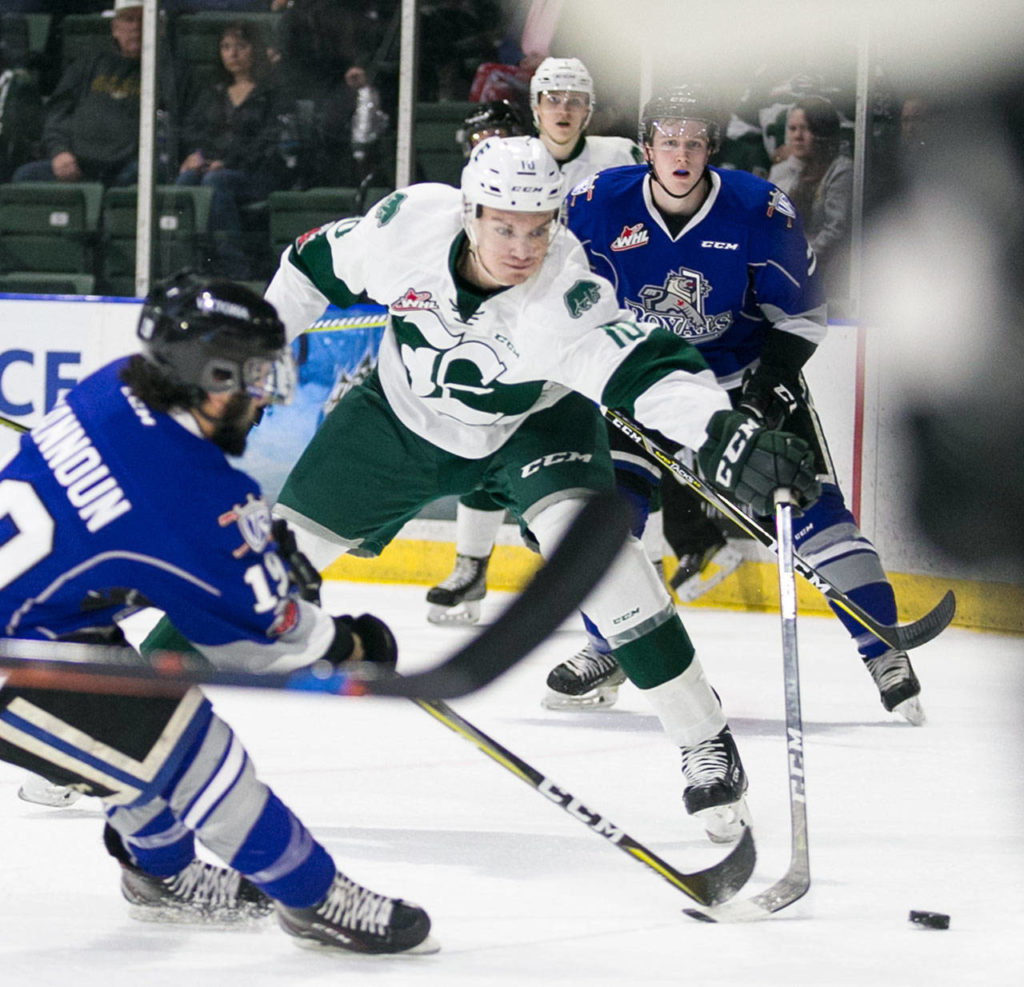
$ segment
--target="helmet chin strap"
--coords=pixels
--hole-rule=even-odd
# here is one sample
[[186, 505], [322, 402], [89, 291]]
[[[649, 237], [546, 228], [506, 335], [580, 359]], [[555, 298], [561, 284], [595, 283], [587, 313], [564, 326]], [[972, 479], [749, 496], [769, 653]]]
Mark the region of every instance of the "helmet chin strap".
[[679, 200], [685, 199], [702, 185], [707, 174], [707, 170], [706, 165], [702, 170], [701, 174], [689, 191], [681, 194], [677, 194], [673, 193], [666, 187], [657, 174], [652, 162], [648, 161], [649, 172], [652, 178], [663, 190], [668, 196], [674, 199]]

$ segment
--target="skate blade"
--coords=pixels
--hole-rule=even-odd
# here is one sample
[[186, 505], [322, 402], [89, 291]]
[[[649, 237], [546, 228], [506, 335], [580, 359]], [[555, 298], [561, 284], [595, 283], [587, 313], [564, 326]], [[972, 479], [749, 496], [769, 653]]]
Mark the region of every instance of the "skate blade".
[[741, 552], [731, 545], [727, 545], [716, 553], [704, 568], [680, 584], [674, 591], [680, 602], [689, 602], [698, 598], [720, 583], [729, 575], [736, 570], [743, 560]]
[[252, 928], [264, 923], [273, 915], [273, 911], [257, 912], [226, 909], [203, 912], [184, 907], [149, 905], [130, 903], [128, 909], [129, 916], [135, 921], [156, 924], [211, 928], [222, 930], [243, 930]]
[[917, 726], [922, 726], [927, 722], [927, 718], [920, 701], [919, 696], [913, 696], [896, 705], [892, 712], [896, 713], [912, 725]]
[[722, 844], [732, 843], [739, 839], [744, 828], [751, 826], [751, 816], [745, 798], [741, 797], [737, 802], [700, 810], [692, 815], [704, 826], [707, 836], [713, 843]]
[[555, 711], [598, 711], [610, 708], [616, 703], [618, 696], [618, 685], [604, 685], [578, 696], [571, 696], [551, 690], [541, 699], [542, 708]]
[[30, 784], [26, 782], [19, 789], [17, 793], [19, 799], [28, 803], [50, 807], [69, 807], [80, 799], [82, 792], [45, 782], [40, 785]]
[[324, 952], [362, 961], [387, 960], [417, 955], [428, 955], [437, 953], [441, 950], [440, 942], [429, 934], [423, 941], [410, 949], [394, 952], [375, 953], [351, 949], [347, 949], [342, 945], [290, 933], [294, 938], [295, 944], [303, 949], [315, 952]]
[[446, 607], [436, 604], [431, 604], [428, 610], [427, 619], [430, 623], [441, 626], [446, 625], [459, 625], [463, 626], [476, 624], [480, 616], [481, 606], [479, 601], [464, 601], [452, 607]]

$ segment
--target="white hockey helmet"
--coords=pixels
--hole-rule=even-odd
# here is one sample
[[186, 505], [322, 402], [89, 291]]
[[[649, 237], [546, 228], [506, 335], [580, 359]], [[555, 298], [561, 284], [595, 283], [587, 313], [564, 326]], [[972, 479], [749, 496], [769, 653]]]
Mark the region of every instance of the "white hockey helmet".
[[462, 172], [461, 185], [463, 200], [463, 226], [472, 243], [476, 243], [472, 223], [480, 214], [480, 207], [517, 212], [554, 212], [556, 221], [552, 223], [552, 238], [564, 220], [564, 196], [563, 177], [556, 161], [538, 137], [515, 136], [506, 138], [490, 137], [477, 144]]
[[535, 125], [538, 125], [536, 109], [540, 96], [544, 92], [583, 92], [588, 96], [589, 110], [582, 129], [585, 129], [592, 115], [595, 103], [594, 88], [592, 77], [583, 62], [576, 58], [558, 58], [548, 57], [543, 60], [534, 72], [530, 82], [530, 101]]

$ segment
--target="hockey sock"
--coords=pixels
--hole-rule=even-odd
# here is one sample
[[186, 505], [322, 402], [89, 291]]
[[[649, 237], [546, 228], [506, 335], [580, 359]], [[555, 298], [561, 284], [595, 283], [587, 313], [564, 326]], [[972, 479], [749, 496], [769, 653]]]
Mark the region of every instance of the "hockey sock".
[[104, 830], [104, 843], [109, 853], [123, 863], [131, 864], [155, 877], [169, 877], [183, 870], [195, 857], [193, 834], [176, 820], [165, 803], [160, 799], [146, 805], [129, 809], [107, 809], [108, 820]]
[[322, 900], [333, 880], [337, 869], [331, 857], [296, 817], [272, 791], [246, 838], [230, 861], [231, 865], [267, 894], [288, 907], [301, 908], [312, 906]]
[[485, 558], [490, 555], [505, 515], [504, 510], [478, 510], [460, 503], [457, 508], [455, 545], [457, 553], [474, 558]]
[[690, 747], [718, 734], [726, 725], [726, 718], [716, 696], [708, 683], [699, 660], [695, 656], [685, 671], [674, 678], [657, 686], [644, 690], [644, 695], [653, 708], [669, 738], [679, 747]]

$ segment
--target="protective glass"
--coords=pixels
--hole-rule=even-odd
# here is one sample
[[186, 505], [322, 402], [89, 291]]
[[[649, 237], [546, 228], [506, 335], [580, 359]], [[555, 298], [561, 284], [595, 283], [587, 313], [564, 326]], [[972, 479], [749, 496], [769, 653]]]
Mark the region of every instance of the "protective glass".
[[571, 111], [586, 111], [590, 105], [590, 100], [588, 94], [577, 92], [553, 92], [545, 91], [540, 94], [538, 101], [540, 105], [553, 108], [563, 107]]
[[290, 349], [283, 349], [276, 360], [272, 361], [254, 357], [248, 358], [243, 365], [243, 382], [246, 394], [255, 400], [270, 404], [286, 404], [290, 402], [294, 392], [296, 376], [295, 365]]

